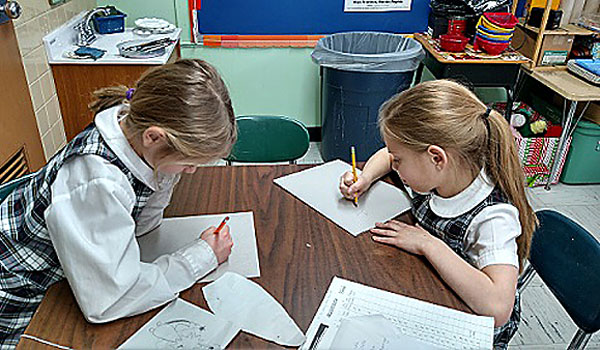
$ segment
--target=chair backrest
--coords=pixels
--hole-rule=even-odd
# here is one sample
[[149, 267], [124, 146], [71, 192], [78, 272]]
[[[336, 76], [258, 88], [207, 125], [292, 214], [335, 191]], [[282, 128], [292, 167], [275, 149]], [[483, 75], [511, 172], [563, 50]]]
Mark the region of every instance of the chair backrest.
[[30, 174], [14, 179], [4, 184], [0, 185], [0, 203], [18, 186], [23, 183], [30, 179], [33, 175], [34, 174]]
[[307, 151], [309, 147], [309, 135], [305, 126], [299, 121], [283, 116], [240, 116], [236, 118], [238, 127], [238, 140], [234, 146], [231, 154], [226, 160], [240, 162], [274, 162], [293, 161], [303, 156]]
[[534, 269], [552, 292], [579, 328], [588, 333], [593, 333], [600, 329], [600, 242], [581, 226], [559, 213], [551, 210], [543, 210], [536, 213], [540, 222], [540, 226], [533, 236], [529, 260]]

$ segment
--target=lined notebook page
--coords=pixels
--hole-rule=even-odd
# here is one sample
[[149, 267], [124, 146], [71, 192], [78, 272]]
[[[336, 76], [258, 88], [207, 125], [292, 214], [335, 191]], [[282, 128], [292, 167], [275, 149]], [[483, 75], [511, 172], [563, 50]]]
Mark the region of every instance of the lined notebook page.
[[329, 349], [342, 320], [347, 318], [368, 315], [382, 315], [399, 329], [402, 334], [436, 346], [451, 349], [489, 349], [493, 348], [494, 321], [492, 317], [478, 316], [392, 293], [339, 278], [335, 276], [306, 334], [307, 339], [301, 350]]

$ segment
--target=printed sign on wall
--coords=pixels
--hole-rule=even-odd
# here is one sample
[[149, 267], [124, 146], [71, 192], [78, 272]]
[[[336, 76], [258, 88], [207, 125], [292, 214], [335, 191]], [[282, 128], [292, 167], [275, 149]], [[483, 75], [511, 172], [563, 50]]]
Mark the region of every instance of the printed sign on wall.
[[411, 4], [412, 0], [345, 0], [344, 11], [347, 12], [378, 12], [401, 11], [411, 11]]

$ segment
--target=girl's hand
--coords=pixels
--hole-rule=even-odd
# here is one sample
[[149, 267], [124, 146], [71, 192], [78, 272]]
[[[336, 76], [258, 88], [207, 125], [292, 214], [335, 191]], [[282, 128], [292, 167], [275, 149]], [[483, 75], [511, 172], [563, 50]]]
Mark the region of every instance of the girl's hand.
[[231, 252], [233, 246], [233, 242], [229, 230], [229, 226], [225, 225], [218, 234], [215, 234], [216, 227], [212, 226], [207, 229], [203, 231], [200, 238], [207, 242], [212, 249], [216, 257], [219, 264], [220, 264], [227, 260]]
[[371, 182], [361, 175], [358, 175], [356, 183], [355, 184], [352, 172], [348, 171], [341, 176], [340, 181], [339, 189], [342, 194], [346, 199], [353, 200], [356, 193], [359, 198], [370, 186]]
[[370, 230], [374, 235], [371, 237], [377, 242], [389, 244], [417, 255], [424, 255], [427, 247], [437, 239], [419, 225], [418, 224], [414, 226], [395, 220], [391, 220], [384, 223], [376, 223], [376, 227]]

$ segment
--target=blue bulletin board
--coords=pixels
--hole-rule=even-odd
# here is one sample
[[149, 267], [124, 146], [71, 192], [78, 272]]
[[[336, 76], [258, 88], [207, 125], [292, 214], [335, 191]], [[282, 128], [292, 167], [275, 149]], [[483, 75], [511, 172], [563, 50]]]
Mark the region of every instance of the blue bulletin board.
[[424, 32], [427, 28], [427, 22], [429, 11], [429, 0], [413, 0], [409, 11], [373, 12], [344, 12], [344, 0], [202, 0], [201, 5], [197, 12], [198, 34], [235, 35], [309, 35], [328, 34], [345, 31], [377, 31], [403, 33]]

